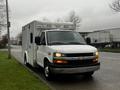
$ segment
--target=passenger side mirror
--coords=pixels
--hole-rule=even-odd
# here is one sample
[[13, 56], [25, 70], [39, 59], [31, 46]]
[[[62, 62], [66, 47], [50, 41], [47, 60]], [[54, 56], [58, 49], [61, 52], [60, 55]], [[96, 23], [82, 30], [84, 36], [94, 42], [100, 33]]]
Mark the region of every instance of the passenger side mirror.
[[39, 36], [38, 36], [36, 37], [35, 38], [35, 42], [37, 45], [41, 45], [40, 39], [41, 40]]
[[91, 44], [91, 40], [88, 36], [86, 39], [86, 42], [89, 46]]

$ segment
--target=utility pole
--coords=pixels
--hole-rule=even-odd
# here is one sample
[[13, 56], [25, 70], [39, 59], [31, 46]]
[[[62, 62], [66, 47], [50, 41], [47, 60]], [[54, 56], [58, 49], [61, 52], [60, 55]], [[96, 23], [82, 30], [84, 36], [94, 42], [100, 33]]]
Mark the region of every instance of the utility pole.
[[8, 0], [6, 0], [6, 11], [7, 23], [7, 29], [8, 41], [8, 59], [11, 59], [11, 53], [10, 40], [10, 32], [9, 28], [10, 28], [9, 15], [8, 4]]

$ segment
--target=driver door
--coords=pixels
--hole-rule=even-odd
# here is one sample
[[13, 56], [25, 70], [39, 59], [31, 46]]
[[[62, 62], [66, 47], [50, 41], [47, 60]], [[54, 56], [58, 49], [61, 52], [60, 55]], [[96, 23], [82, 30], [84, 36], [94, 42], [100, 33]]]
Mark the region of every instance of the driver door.
[[39, 63], [42, 67], [44, 63], [44, 59], [45, 53], [46, 43], [45, 32], [42, 32], [41, 36], [40, 40], [41, 38], [40, 43], [41, 41], [41, 45], [38, 46], [37, 57], [37, 63]]

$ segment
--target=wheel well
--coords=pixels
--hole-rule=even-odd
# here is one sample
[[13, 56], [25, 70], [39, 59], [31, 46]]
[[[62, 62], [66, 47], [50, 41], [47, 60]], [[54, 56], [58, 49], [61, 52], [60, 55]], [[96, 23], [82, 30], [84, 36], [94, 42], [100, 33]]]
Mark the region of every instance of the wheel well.
[[24, 60], [28, 59], [26, 57], [26, 53], [24, 53]]
[[46, 58], [44, 58], [44, 65], [47, 63], [49, 63], [49, 60]]
[[24, 56], [24, 60], [28, 61], [27, 53], [25, 51]]

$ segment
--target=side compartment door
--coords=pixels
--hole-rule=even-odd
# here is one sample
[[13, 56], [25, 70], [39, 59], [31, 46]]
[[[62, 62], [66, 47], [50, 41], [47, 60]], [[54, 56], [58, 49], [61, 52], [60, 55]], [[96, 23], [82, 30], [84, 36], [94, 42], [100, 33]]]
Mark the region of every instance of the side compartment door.
[[30, 32], [28, 37], [29, 37], [28, 52], [28, 58], [29, 56], [28, 60], [28, 63], [32, 65], [33, 65], [33, 34], [34, 33]]
[[46, 43], [45, 32], [42, 32], [41, 37], [41, 41], [40, 39], [41, 45], [38, 46], [37, 57], [37, 63], [41, 66], [43, 67], [44, 62], [42, 61], [44, 61], [44, 57], [46, 54]]

